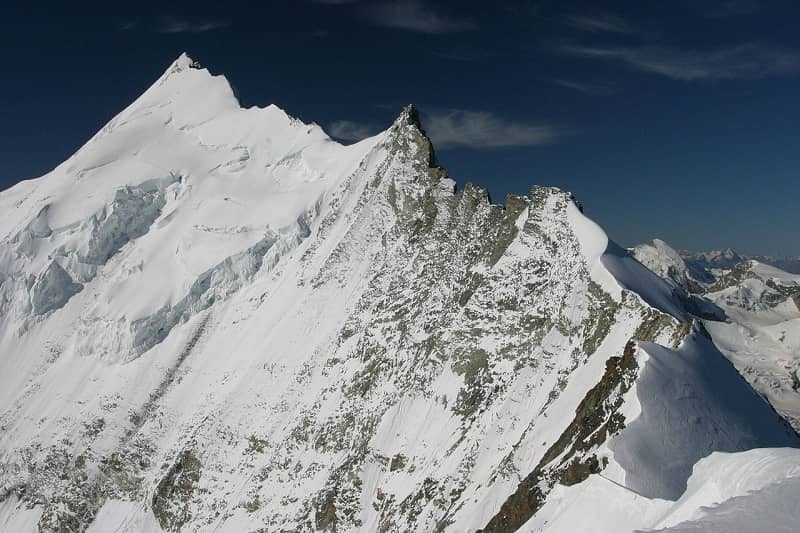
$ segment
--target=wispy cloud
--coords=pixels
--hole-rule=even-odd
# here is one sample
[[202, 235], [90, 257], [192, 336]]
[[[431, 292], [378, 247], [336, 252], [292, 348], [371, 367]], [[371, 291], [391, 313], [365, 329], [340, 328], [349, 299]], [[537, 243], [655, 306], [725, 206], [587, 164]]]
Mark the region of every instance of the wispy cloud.
[[615, 92], [613, 88], [606, 85], [596, 84], [563, 79], [551, 79], [550, 82], [556, 85], [588, 95], [595, 95], [608, 94]]
[[453, 49], [431, 52], [434, 56], [451, 61], [468, 62], [485, 60], [490, 55], [486, 50], [465, 48], [455, 48]]
[[[427, 134], [437, 148], [443, 149], [461, 147], [476, 149], [484, 149], [541, 145], [554, 142], [561, 132], [551, 125], [511, 121], [505, 119], [493, 113], [485, 111], [454, 109], [446, 109], [423, 113], [423, 125]], [[375, 134], [380, 128], [370, 124], [341, 120], [329, 124], [328, 129], [332, 137], [345, 141], [357, 141]]]
[[553, 142], [560, 134], [555, 127], [548, 125], [509, 121], [491, 112], [461, 109], [440, 111], [423, 115], [425, 130], [438, 148], [465, 147], [477, 149], [542, 145]]
[[539, 17], [546, 8], [546, 0], [523, 0], [525, 1], [511, 2], [504, 2], [499, 5], [505, 12], [515, 16], [528, 16]]
[[702, 5], [705, 9], [705, 15], [709, 17], [716, 18], [744, 15], [754, 13], [762, 9], [764, 0], [759, 1], [755, 0], [723, 0], [717, 3], [712, 2], [710, 5]]
[[435, 11], [430, 7], [413, 0], [403, 0], [365, 6], [364, 11], [365, 16], [376, 25], [414, 32], [432, 34], [441, 34], [468, 31], [475, 28], [474, 23], [461, 19], [453, 18]]
[[372, 125], [345, 120], [340, 120], [329, 123], [328, 130], [331, 136], [337, 139], [345, 141], [358, 141], [373, 135], [379, 130]]
[[625, 34], [630, 34], [636, 32], [635, 28], [628, 23], [625, 19], [616, 15], [608, 13], [602, 13], [592, 16], [581, 16], [571, 15], [566, 17], [567, 22], [572, 26], [579, 29], [592, 32], [605, 32]]
[[672, 79], [688, 81], [700, 80], [755, 79], [800, 71], [800, 53], [755, 43], [734, 46], [709, 50], [694, 50], [671, 47], [614, 47], [562, 46], [561, 51], [572, 55], [618, 61], [636, 69], [661, 75]]
[[183, 33], [202, 33], [228, 27], [231, 23], [218, 20], [200, 20], [171, 17], [162, 17], [155, 28], [158, 33], [172, 34]]

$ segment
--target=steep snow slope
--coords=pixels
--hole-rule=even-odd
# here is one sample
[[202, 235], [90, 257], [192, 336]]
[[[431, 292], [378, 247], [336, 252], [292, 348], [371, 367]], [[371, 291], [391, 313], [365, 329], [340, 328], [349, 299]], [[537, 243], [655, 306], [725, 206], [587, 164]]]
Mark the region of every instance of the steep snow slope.
[[[266, 249], [276, 246], [275, 255], [305, 234], [323, 195], [353, 172], [377, 140], [371, 140], [346, 148], [331, 141], [316, 125], [304, 125], [273, 106], [263, 109], [240, 109], [225, 79], [191, 67], [191, 61], [184, 55], [132, 105], [115, 118], [71, 158], [47, 176], [18, 185], [1, 195], [0, 208], [6, 215], [2, 229], [5, 240], [15, 246], [2, 248], [3, 273], [19, 274], [21, 263], [28, 279], [18, 277], [4, 284], [3, 311], [22, 320], [5, 322], [3, 335], [30, 325], [29, 315], [40, 316], [66, 305], [73, 295], [83, 292], [85, 297], [70, 301], [71, 308], [87, 305], [77, 326], [85, 338], [99, 337], [94, 330], [100, 323], [125, 325], [102, 330], [105, 344], [77, 348], [95, 354], [100, 348], [102, 357], [123, 361], [139, 354], [164, 337], [184, 307], [198, 306], [199, 284], [211, 282], [210, 290], [225, 292], [253, 270], [249, 256], [263, 256]], [[98, 274], [111, 284], [108, 298], [98, 300], [88, 295]], [[32, 290], [29, 310], [24, 303], [12, 310], [15, 291]], [[161, 310], [165, 321], [153, 332], [153, 310]], [[222, 287], [213, 286], [224, 270], [232, 269]], [[135, 338], [134, 346], [119, 337], [127, 329]], [[238, 256], [230, 268], [220, 262]], [[137, 246], [124, 248], [132, 240], [137, 240]]]
[[[748, 489], [683, 501], [688, 489], [714, 480], [694, 464], [723, 450], [743, 469], [754, 461], [749, 448], [798, 447], [798, 437], [721, 357], [674, 288], [640, 265], [580, 212], [568, 192], [535, 186], [528, 196], [509, 196], [504, 206], [490, 205], [486, 192], [468, 184], [461, 191], [439, 166], [412, 107], [406, 108], [387, 131], [349, 147], [336, 144], [317, 127], [301, 123], [274, 107], [241, 109], [226, 82], [181, 56], [148, 91], [52, 173], [0, 193], [0, 292], [0, 525], [10, 530], [175, 531], [433, 531], [507, 531], [534, 526], [554, 531], [601, 493], [582, 489], [605, 483], [626, 494], [642, 491], [625, 527], [666, 527], [662, 515], [680, 511], [681, 520], [703, 519], [701, 506], [726, 503]], [[594, 530], [623, 532], [614, 509], [598, 509]], [[770, 461], [796, 455], [796, 449], [758, 451]], [[797, 472], [785, 470], [771, 479], [793, 483]]]

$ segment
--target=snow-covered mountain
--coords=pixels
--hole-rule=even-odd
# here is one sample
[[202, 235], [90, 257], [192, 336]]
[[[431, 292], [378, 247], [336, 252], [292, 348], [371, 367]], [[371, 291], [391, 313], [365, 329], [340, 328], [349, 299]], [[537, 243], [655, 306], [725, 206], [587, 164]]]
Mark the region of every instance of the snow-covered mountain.
[[800, 518], [794, 499], [800, 486], [800, 438], [721, 354], [687, 294], [641, 265], [582, 213], [569, 193], [545, 186], [492, 206], [485, 191], [468, 184], [458, 189], [437, 160], [412, 107], [406, 108], [386, 131], [347, 147], [332, 141], [318, 126], [293, 119], [276, 107], [242, 109], [224, 77], [214, 76], [183, 55], [145, 93], [51, 173], [0, 194], [0, 531], [636, 531], [744, 531], [792, 529]]
[[754, 256], [748, 256], [747, 258], [772, 266], [791, 274], [800, 274], [800, 257], [784, 256], [770, 256], [756, 255]]
[[[714, 252], [707, 255], [713, 258], [724, 257], [721, 261], [697, 261], [698, 253], [684, 263], [679, 254], [662, 241], [655, 240], [634, 248], [633, 253], [639, 261], [671, 283], [702, 296], [702, 301], [712, 304], [718, 311], [718, 317], [706, 313], [704, 324], [719, 349], [725, 354], [756, 389], [766, 396], [775, 408], [800, 431], [800, 275], [792, 274], [753, 259], [746, 259], [733, 252], [721, 254]], [[735, 257], [739, 262], [730, 262]]]
[[632, 251], [638, 261], [663, 278], [674, 283], [691, 293], [703, 293], [709, 284], [713, 284], [716, 280], [709, 267], [697, 261], [685, 261], [681, 254], [659, 239], [655, 239], [648, 243], [635, 247]]

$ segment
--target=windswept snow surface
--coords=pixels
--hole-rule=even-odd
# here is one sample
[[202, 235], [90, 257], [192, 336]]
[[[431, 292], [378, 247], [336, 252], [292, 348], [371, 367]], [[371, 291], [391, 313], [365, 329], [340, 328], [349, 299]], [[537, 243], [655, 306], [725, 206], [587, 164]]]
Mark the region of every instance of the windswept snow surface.
[[731, 509], [783, 509], [775, 527], [800, 521], [794, 509], [784, 509], [785, 497], [795, 486], [798, 438], [717, 352], [679, 294], [617, 246], [577, 208], [569, 192], [535, 186], [527, 196], [509, 196], [504, 207], [490, 204], [486, 191], [467, 184], [461, 191], [436, 162], [413, 107], [406, 108], [386, 132], [347, 147], [330, 140], [318, 126], [293, 119], [276, 107], [241, 109], [224, 77], [212, 75], [183, 54], [145, 93], [53, 172], [0, 193], [0, 529], [11, 531], [516, 531], [619, 531], [721, 522]]
[[796, 490], [800, 486], [799, 451], [792, 448], [763, 448], [736, 453], [714, 453], [698, 461], [688, 482], [688, 488], [678, 501], [649, 499], [606, 478], [603, 474], [592, 476], [583, 483], [569, 487], [559, 486], [539, 513], [520, 530], [527, 532], [559, 532], [568, 533], [578, 531], [627, 532], [698, 532], [729, 533], [792, 532], [797, 530]]
[[581, 244], [581, 248], [593, 278], [599, 284], [610, 294], [619, 300], [622, 290], [627, 290], [635, 293], [651, 306], [680, 319], [686, 319], [687, 313], [676, 300], [674, 290], [661, 279], [635, 259], [625, 250], [609, 239], [600, 226], [582, 214], [574, 203], [567, 208], [571, 224]]

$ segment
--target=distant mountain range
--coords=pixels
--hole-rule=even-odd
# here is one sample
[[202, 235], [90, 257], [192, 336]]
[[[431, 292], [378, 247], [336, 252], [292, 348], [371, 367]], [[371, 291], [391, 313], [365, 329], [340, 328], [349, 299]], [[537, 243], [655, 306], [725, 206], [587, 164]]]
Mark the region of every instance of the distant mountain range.
[[682, 250], [678, 252], [683, 259], [688, 263], [707, 269], [716, 268], [730, 268], [743, 261], [751, 259], [761, 263], [777, 267], [786, 272], [796, 274], [800, 274], [800, 257], [780, 256], [746, 255], [739, 254], [734, 250], [729, 248], [721, 251], [701, 252]]

